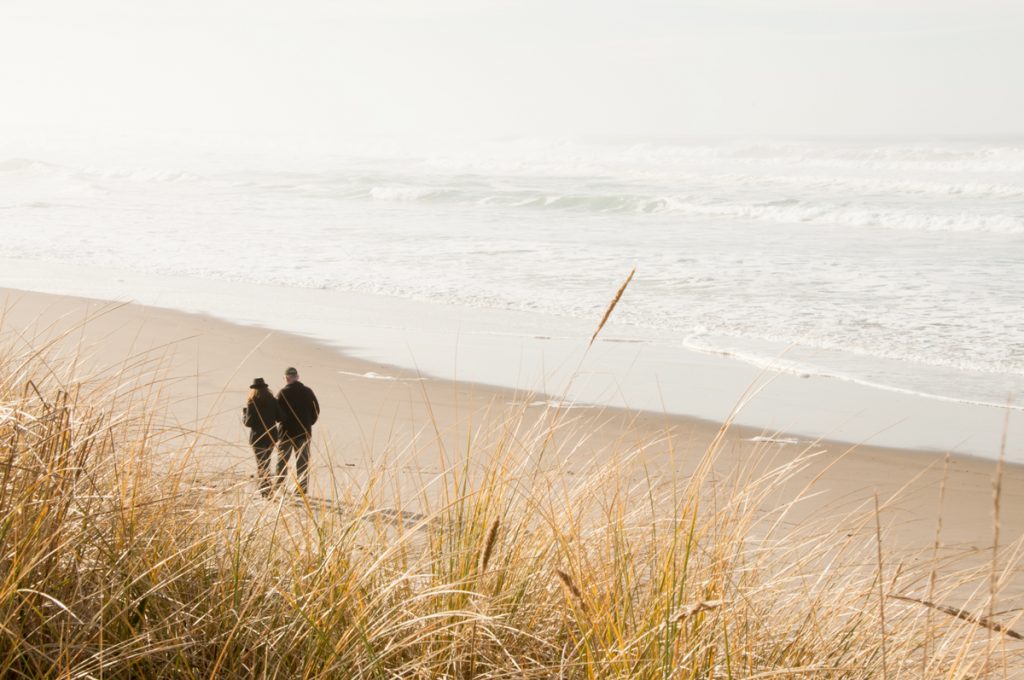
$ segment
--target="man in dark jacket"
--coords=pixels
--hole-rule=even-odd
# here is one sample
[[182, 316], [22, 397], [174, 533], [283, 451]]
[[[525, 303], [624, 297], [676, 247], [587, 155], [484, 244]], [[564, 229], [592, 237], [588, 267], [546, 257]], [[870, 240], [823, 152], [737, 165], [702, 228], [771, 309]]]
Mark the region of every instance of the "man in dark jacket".
[[278, 444], [279, 454], [277, 469], [278, 484], [283, 482], [287, 466], [293, 450], [296, 456], [296, 473], [299, 485], [304, 495], [308, 490], [308, 477], [309, 449], [312, 427], [318, 419], [320, 408], [316, 397], [312, 390], [300, 382], [297, 370], [293, 366], [285, 370], [285, 385], [278, 393], [277, 398], [282, 414]]

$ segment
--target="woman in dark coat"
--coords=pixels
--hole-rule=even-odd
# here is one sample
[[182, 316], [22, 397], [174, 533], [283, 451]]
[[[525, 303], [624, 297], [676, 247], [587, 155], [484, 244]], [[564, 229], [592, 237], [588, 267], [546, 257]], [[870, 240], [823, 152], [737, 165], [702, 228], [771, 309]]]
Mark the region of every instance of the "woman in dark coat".
[[279, 404], [269, 389], [263, 378], [256, 378], [251, 386], [246, 405], [243, 409], [243, 423], [250, 428], [250, 442], [256, 455], [258, 483], [261, 494], [265, 497], [269, 497], [272, 490], [272, 480], [270, 474], [270, 461], [277, 434], [276, 423], [283, 419]]

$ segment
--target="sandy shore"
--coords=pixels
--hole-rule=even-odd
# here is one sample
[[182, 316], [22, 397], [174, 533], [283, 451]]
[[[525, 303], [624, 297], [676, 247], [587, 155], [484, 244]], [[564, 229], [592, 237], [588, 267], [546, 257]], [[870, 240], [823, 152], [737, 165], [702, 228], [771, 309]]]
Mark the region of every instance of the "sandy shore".
[[[81, 354], [82, 367], [115, 369], [130, 356], [158, 359], [166, 379], [160, 388], [173, 423], [187, 429], [202, 426], [218, 444], [199, 451], [205, 473], [249, 485], [254, 465], [239, 414], [251, 379], [261, 375], [276, 388], [286, 365], [298, 366], [304, 382], [317, 392], [324, 414], [314, 433], [313, 492], [327, 496], [348, 484], [356, 484], [385, 461], [403, 477], [399, 484], [413, 490], [459, 459], [469, 437], [517, 417], [524, 428], [551, 416], [548, 397], [475, 384], [429, 379], [387, 365], [360, 360], [305, 338], [159, 308], [0, 289], [5, 309], [2, 321], [3, 340], [17, 345], [75, 329], [62, 340], [61, 351]], [[722, 472], [756, 459], [763, 465], [783, 465], [805, 452], [817, 453], [772, 502], [784, 503], [806, 488], [809, 494], [788, 519], [852, 522], [850, 513], [871, 509], [876, 492], [881, 500], [886, 540], [909, 557], [930, 549], [935, 539], [941, 486], [946, 478], [941, 517], [943, 551], [979, 561], [989, 559], [993, 536], [993, 482], [995, 462], [953, 455], [946, 471], [943, 456], [932, 452], [881, 448], [830, 441], [787, 443], [786, 433], [766, 433], [735, 425], [727, 431], [717, 463]], [[650, 475], [685, 475], [721, 430], [718, 423], [685, 417], [614, 409], [572, 408], [567, 411], [571, 423], [559, 432], [558, 461], [571, 474], [581, 472], [590, 461], [606, 461], [634, 449]], [[1000, 546], [1021, 540], [1024, 527], [1024, 466], [1006, 465], [1001, 478]], [[1000, 603], [1021, 602], [1024, 589], [1019, 573], [1008, 574]], [[757, 441], [769, 434], [777, 441]]]

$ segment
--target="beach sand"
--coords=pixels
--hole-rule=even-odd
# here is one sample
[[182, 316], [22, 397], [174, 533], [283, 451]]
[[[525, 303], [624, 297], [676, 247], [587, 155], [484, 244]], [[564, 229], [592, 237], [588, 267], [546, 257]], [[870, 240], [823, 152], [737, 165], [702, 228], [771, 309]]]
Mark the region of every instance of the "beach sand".
[[[149, 307], [3, 289], [2, 331], [5, 342], [26, 346], [66, 333], [58, 344], [59, 352], [78, 355], [81, 371], [115, 371], [126, 364], [152, 361], [164, 377], [157, 385], [171, 425], [186, 431], [200, 427], [208, 434], [195, 456], [203, 475], [220, 484], [238, 484], [259, 503], [252, 477], [255, 464], [239, 414], [252, 378], [263, 377], [276, 389], [286, 366], [297, 366], [303, 381], [317, 392], [323, 415], [314, 430], [312, 494], [330, 497], [364, 481], [374, 470], [391, 469], [410, 500], [401, 510], [416, 511], [415, 493], [448, 466], [459, 464], [471, 437], [486, 442], [487, 434], [514, 420], [521, 431], [552, 420], [556, 398], [479, 385], [424, 378], [411, 371], [356, 359], [303, 337], [228, 323], [210, 317]], [[722, 474], [755, 461], [759, 469], [785, 465], [802, 454], [816, 453], [769, 502], [783, 505], [802, 492], [807, 497], [786, 516], [791, 523], [816, 521], [834, 527], [848, 521], [851, 531], [875, 531], [864, 523], [878, 493], [887, 548], [903, 560], [925, 559], [933, 547], [940, 515], [942, 554], [958, 558], [957, 566], [986, 564], [991, 558], [994, 529], [993, 481], [997, 466], [994, 461], [951, 455], [947, 468], [942, 454], [829, 441], [788, 443], [790, 435], [734, 426], [726, 430], [715, 466]], [[569, 421], [557, 431], [551, 464], [564, 466], [565, 474], [584, 474], [587, 466], [633, 453], [636, 474], [679, 480], [694, 466], [722, 429], [719, 423], [673, 415], [578, 406], [561, 410], [558, 416]], [[1000, 477], [1000, 546], [1020, 541], [1024, 529], [1024, 466], [1006, 465]], [[1005, 575], [999, 609], [1024, 605], [1024, 580], [1016, 572]], [[472, 447], [478, 457], [487, 447]], [[940, 514], [940, 489], [945, 488]]]

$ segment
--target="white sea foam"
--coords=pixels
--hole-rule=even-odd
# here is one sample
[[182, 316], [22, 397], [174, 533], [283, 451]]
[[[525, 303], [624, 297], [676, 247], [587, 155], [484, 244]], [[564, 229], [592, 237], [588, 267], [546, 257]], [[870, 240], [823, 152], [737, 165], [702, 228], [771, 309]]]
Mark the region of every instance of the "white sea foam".
[[[972, 398], [968, 394], [986, 394], [984, 386], [994, 384], [993, 376], [1004, 376], [1012, 384], [1019, 384], [1020, 371], [1008, 375], [979, 362], [953, 357], [930, 366], [925, 362], [874, 356], [859, 348], [846, 347], [839, 351], [807, 346], [791, 346], [775, 355], [766, 349], [766, 343], [754, 341], [746, 344], [737, 339], [702, 342], [689, 338], [685, 344], [688, 349], [733, 358], [771, 373], [786, 373], [804, 378], [828, 378], [935, 400], [979, 406], [1005, 407], [1024, 412], [1024, 406], [1012, 402], [1013, 389], [1001, 393], [997, 388], [988, 392], [986, 397]], [[953, 381], [960, 381], [958, 393], [942, 391]], [[916, 379], [922, 371], [929, 373], [927, 381]], [[786, 354], [797, 354], [805, 358], [799, 360], [787, 358]]]
[[[526, 406], [548, 408], [560, 410], [587, 409], [603, 408], [599, 405], [554, 399], [547, 400], [537, 400], [527, 403]], [[520, 406], [520, 402], [507, 402], [507, 405], [514, 406]]]
[[401, 377], [385, 374], [381, 374], [371, 371], [363, 373], [359, 373], [344, 371], [338, 371], [338, 374], [367, 379], [372, 380], [409, 382], [419, 382], [425, 379], [421, 377]]
[[432, 188], [426, 187], [404, 186], [375, 186], [370, 189], [368, 193], [371, 198], [379, 200], [392, 201], [412, 201], [422, 199], [439, 195], [440, 192]]
[[746, 441], [768, 443], [775, 443], [785, 445], [795, 445], [800, 443], [800, 440], [796, 438], [767, 436], [757, 436], [746, 439], [748, 440]]

